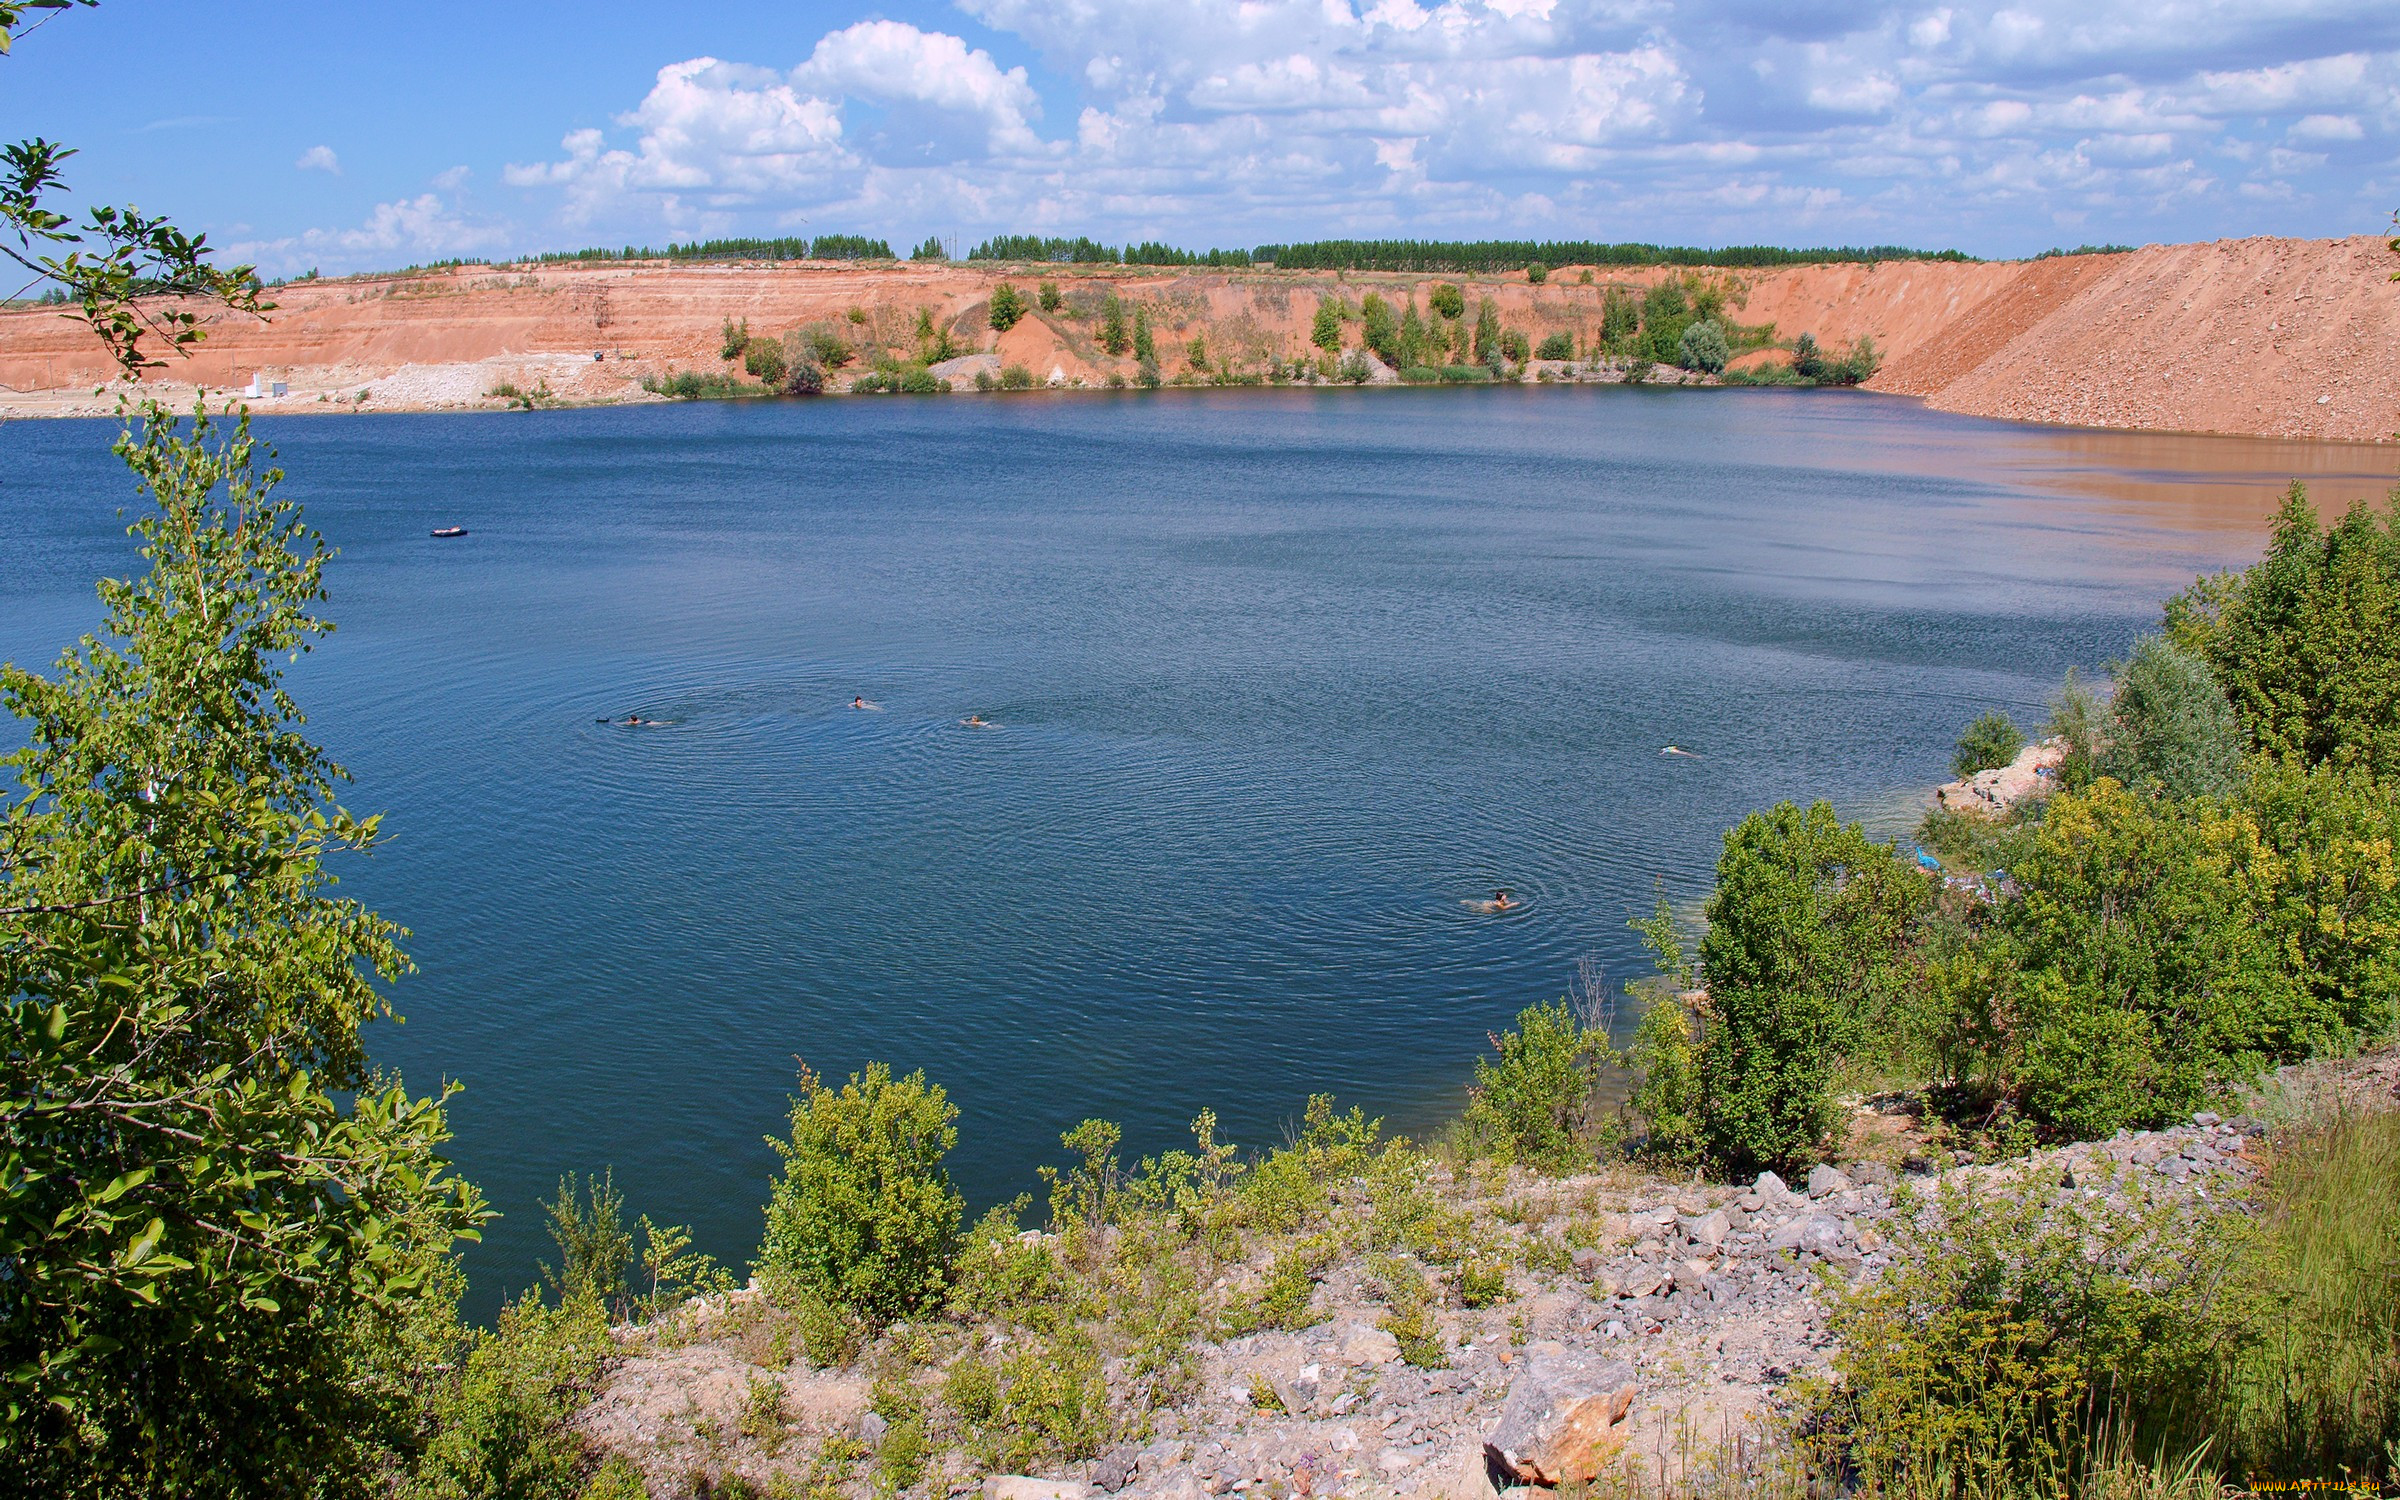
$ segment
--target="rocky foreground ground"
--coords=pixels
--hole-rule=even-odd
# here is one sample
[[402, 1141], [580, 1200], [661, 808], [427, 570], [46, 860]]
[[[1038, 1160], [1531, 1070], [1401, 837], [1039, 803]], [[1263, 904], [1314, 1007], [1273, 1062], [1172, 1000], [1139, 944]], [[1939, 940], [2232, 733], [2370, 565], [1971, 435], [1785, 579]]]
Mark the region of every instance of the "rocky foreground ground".
[[[1204, 1347], [1198, 1395], [1153, 1417], [1150, 1435], [1069, 1467], [1030, 1475], [980, 1475], [970, 1465], [935, 1471], [933, 1494], [983, 1486], [988, 1500], [1086, 1500], [1093, 1494], [1184, 1500], [1204, 1495], [1401, 1497], [1484, 1500], [1515, 1484], [1549, 1485], [1606, 1472], [1665, 1484], [1694, 1466], [1772, 1442], [1804, 1379], [1829, 1372], [1828, 1299], [1893, 1264], [1892, 1219], [1903, 1186], [1927, 1193], [1946, 1183], [2091, 1198], [2145, 1186], [2200, 1212], [2222, 1211], [2258, 1164], [2262, 1122], [2203, 1113], [2178, 1127], [1939, 1171], [1911, 1170], [1907, 1145], [1863, 1113], [1861, 1137], [1882, 1142], [1881, 1159], [1820, 1166], [1795, 1183], [1770, 1175], [1731, 1187], [1618, 1174], [1547, 1178], [1512, 1172], [1470, 1205], [1516, 1236], [1538, 1236], [1571, 1219], [1599, 1225], [1599, 1240], [1557, 1271], [1515, 1271], [1505, 1297], [1480, 1311], [1454, 1307], [1437, 1314], [1445, 1355], [1435, 1369], [1412, 1365], [1381, 1320], [1385, 1306], [1368, 1266], [1339, 1264], [1319, 1281], [1304, 1331], [1259, 1333]], [[812, 1370], [802, 1360], [763, 1370], [743, 1292], [705, 1309], [674, 1339], [624, 1329], [627, 1355], [583, 1420], [590, 1436], [641, 1464], [656, 1495], [677, 1493], [697, 1475], [740, 1474], [763, 1488], [829, 1447], [864, 1463], [887, 1434], [862, 1373]], [[2284, 1075], [2280, 1087], [2336, 1087], [2389, 1102], [2400, 1097], [2400, 1051]], [[761, 1376], [780, 1383], [790, 1419], [772, 1455], [738, 1436]]]

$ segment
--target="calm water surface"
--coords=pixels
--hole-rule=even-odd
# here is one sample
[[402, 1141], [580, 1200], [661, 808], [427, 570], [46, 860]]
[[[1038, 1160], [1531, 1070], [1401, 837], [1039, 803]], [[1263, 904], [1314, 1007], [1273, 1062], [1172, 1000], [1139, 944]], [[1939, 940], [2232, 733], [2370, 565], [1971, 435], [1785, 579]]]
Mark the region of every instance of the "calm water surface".
[[[1898, 829], [1969, 716], [1998, 705], [2029, 721], [2063, 669], [2117, 655], [2183, 581], [2254, 553], [2277, 492], [2297, 473], [2338, 499], [2391, 483], [2391, 449], [2061, 432], [1940, 416], [1874, 396], [1579, 389], [701, 405], [525, 415], [322, 418], [263, 423], [312, 519], [343, 552], [331, 575], [340, 632], [294, 674], [315, 732], [356, 775], [352, 808], [385, 811], [389, 847], [344, 869], [345, 888], [409, 927], [417, 965], [374, 1049], [421, 1088], [459, 1078], [457, 1159], [507, 1213], [472, 1259], [480, 1307], [526, 1279], [543, 1242], [535, 1203], [562, 1171], [613, 1166], [634, 1210], [697, 1224], [704, 1246], [735, 1260], [752, 1250], [795, 1056], [836, 1075], [876, 1058], [930, 1072], [962, 1106], [959, 1174], [978, 1204], [1028, 1189], [1061, 1130], [1092, 1114], [1123, 1120], [1136, 1152], [1173, 1144], [1203, 1106], [1240, 1142], [1268, 1143], [1318, 1088], [1421, 1128], [1445, 1117], [1487, 1029], [1562, 989], [1585, 954], [1621, 980], [1644, 971], [1627, 917], [1702, 892], [1723, 828], [1763, 803], [1816, 796]], [[38, 664], [97, 617], [89, 582], [132, 565], [116, 510], [132, 493], [96, 422], [1, 428], [0, 657]], [[1464, 904], [1504, 885], [1524, 904], [1496, 918]], [[672, 726], [632, 731], [594, 722], [632, 711]]]

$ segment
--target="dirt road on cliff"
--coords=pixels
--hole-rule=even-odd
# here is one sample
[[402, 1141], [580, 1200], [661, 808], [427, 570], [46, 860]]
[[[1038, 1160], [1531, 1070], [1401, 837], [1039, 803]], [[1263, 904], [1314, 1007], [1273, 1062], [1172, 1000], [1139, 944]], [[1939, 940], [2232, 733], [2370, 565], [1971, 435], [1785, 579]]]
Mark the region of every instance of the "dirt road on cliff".
[[[908, 348], [921, 311], [952, 332], [968, 358], [955, 383], [1018, 364], [1039, 383], [1101, 385], [1136, 369], [1095, 342], [1106, 296], [1146, 309], [1168, 375], [1186, 365], [1193, 340], [1240, 369], [1312, 354], [1310, 325], [1321, 298], [1424, 296], [1436, 280], [1456, 280], [1536, 341], [1556, 331], [1589, 336], [1608, 286], [1643, 286], [1673, 271], [1563, 268], [1537, 287], [1519, 273], [1496, 277], [1101, 267], [798, 263], [477, 266], [286, 285], [270, 321], [218, 316], [202, 352], [159, 373], [162, 396], [188, 401], [192, 383], [239, 390], [255, 376], [288, 392], [253, 402], [263, 412], [497, 408], [503, 384], [578, 402], [650, 400], [642, 379], [688, 368], [714, 372], [727, 319], [770, 335], [824, 322], [855, 344]], [[2376, 441], [2400, 435], [2400, 286], [2387, 277], [2399, 265], [2377, 237], [2332, 240], [2247, 239], [2021, 262], [1893, 262], [1730, 272], [1741, 321], [1837, 345], [1872, 336], [1885, 359], [1870, 388], [1921, 397], [1937, 409], [2009, 419], [2118, 428]], [[0, 416], [100, 414], [115, 404], [92, 391], [105, 372], [90, 336], [52, 308], [0, 312]], [[1044, 279], [1060, 286], [1063, 304], [994, 335], [983, 317], [992, 287], [1005, 279], [1029, 294]]]

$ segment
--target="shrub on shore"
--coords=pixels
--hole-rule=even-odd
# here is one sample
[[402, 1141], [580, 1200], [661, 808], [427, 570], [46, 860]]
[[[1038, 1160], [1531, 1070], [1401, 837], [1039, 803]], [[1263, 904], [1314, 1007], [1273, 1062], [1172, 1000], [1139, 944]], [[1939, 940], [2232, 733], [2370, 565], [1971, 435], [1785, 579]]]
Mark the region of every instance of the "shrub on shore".
[[2011, 764], [2024, 747], [2025, 739], [2013, 720], [2003, 711], [1993, 710], [1980, 715], [1961, 733], [1950, 766], [1957, 777], [1964, 779], [1986, 770], [2005, 767]]
[[1477, 1057], [1461, 1134], [1472, 1150], [1503, 1164], [1522, 1163], [1558, 1171], [1594, 1159], [1595, 1093], [1602, 1068], [1618, 1060], [1603, 1030], [1593, 1026], [1564, 1000], [1528, 1007], [1516, 1017], [1516, 1027], [1489, 1037], [1496, 1057]]
[[1711, 374], [1722, 372], [1731, 356], [1724, 329], [1712, 319], [1688, 325], [1677, 340], [1677, 361], [1685, 368]]
[[1000, 283], [992, 290], [987, 307], [987, 322], [995, 332], [1005, 332], [1014, 327], [1024, 314], [1023, 303], [1014, 287], [1007, 283]]
[[782, 342], [761, 337], [751, 339], [746, 346], [742, 356], [745, 371], [765, 386], [772, 388], [781, 385], [788, 370]]
[[917, 1072], [895, 1081], [887, 1065], [876, 1063], [835, 1090], [804, 1068], [791, 1111], [789, 1140], [769, 1138], [784, 1163], [766, 1210], [767, 1226], [758, 1261], [761, 1281], [777, 1298], [820, 1304], [836, 1314], [872, 1326], [939, 1305], [947, 1287], [964, 1206], [942, 1162], [956, 1142], [955, 1110], [942, 1089]]
[[1575, 354], [1574, 335], [1563, 332], [1555, 332], [1545, 337], [1538, 349], [1538, 357], [1545, 360], [1573, 361]]

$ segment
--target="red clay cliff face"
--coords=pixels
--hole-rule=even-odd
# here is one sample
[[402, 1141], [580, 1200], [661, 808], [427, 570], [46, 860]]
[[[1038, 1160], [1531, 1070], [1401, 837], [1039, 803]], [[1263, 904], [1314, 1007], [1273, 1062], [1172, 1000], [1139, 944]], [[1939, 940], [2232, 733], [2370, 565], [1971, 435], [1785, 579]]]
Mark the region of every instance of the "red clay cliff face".
[[[908, 351], [920, 311], [971, 351], [1026, 368], [1038, 382], [1094, 385], [1135, 374], [1134, 361], [1099, 348], [1099, 303], [1110, 292], [1147, 311], [1166, 374], [1186, 368], [1191, 340], [1241, 367], [1315, 356], [1308, 331], [1320, 298], [1425, 297], [1434, 281], [1455, 280], [1537, 341], [1551, 332], [1591, 333], [1608, 286], [1642, 287], [1671, 271], [1559, 270], [1541, 287], [1507, 277], [968, 265], [797, 263], [476, 267], [285, 286], [268, 322], [219, 316], [201, 353], [156, 374], [166, 397], [188, 399], [191, 383], [237, 389], [258, 373], [292, 388], [262, 410], [488, 408], [500, 383], [580, 401], [642, 400], [641, 377], [689, 368], [715, 372], [726, 319], [771, 336], [822, 321], [856, 344]], [[2400, 267], [2378, 238], [2248, 239], [2026, 262], [1896, 262], [1727, 273], [1744, 324], [1772, 323], [1781, 339], [1808, 332], [1830, 346], [1872, 336], [1885, 359], [1871, 386], [1967, 414], [2091, 426], [2390, 441], [2400, 426]], [[90, 392], [106, 372], [87, 333], [49, 308], [0, 312], [0, 412], [27, 415], [111, 409]], [[1005, 279], [1028, 296], [1042, 280], [1058, 283], [1066, 304], [995, 336], [983, 324], [990, 287]]]

